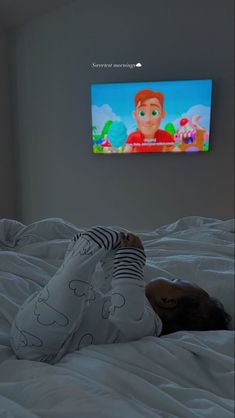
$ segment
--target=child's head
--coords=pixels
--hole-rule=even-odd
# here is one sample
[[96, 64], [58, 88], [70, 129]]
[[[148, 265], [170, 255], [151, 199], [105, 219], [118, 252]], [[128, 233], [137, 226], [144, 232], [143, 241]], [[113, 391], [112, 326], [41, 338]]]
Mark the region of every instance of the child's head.
[[182, 330], [199, 330], [203, 331], [210, 330], [217, 330], [228, 329], [231, 318], [225, 311], [223, 305], [217, 300], [210, 297], [208, 293], [198, 286], [185, 280], [176, 279], [170, 280], [163, 278], [157, 278], [146, 285], [146, 295], [155, 312], [159, 315], [163, 323], [162, 335]]

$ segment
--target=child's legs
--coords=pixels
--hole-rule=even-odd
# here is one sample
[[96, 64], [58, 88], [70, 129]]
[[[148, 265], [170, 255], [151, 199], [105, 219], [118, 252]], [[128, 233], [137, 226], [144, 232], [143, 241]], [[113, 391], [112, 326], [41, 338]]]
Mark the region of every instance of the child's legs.
[[74, 332], [78, 329], [83, 317], [83, 312], [92, 293], [91, 279], [97, 262], [101, 260], [106, 255], [107, 251], [104, 247], [97, 245], [86, 233], [81, 236], [65, 259], [61, 267], [42, 290], [30, 296], [19, 310], [12, 325], [11, 332], [11, 345], [17, 357], [32, 360], [38, 360], [47, 361], [53, 363], [57, 361], [66, 353], [66, 349]]

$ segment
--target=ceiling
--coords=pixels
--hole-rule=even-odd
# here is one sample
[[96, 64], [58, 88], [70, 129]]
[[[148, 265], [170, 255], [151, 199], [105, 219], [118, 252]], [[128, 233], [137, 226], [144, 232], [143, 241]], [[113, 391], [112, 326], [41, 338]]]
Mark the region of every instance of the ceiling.
[[0, 24], [7, 28], [12, 28], [15, 26], [25, 23], [26, 21], [43, 14], [52, 11], [56, 8], [72, 2], [74, 0], [0, 0]]

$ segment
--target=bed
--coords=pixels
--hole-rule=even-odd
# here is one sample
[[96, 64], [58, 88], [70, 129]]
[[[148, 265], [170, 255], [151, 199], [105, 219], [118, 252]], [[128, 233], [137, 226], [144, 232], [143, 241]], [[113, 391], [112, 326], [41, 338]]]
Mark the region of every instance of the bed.
[[[198, 417], [217, 418], [232, 418], [234, 414], [234, 309], [234, 220], [221, 220], [193, 216], [180, 219], [173, 223], [150, 231], [132, 231], [139, 235], [145, 246], [147, 261], [145, 268], [145, 278], [146, 282], [157, 276], [169, 278], [181, 278], [196, 282], [213, 296], [219, 298], [232, 318], [231, 329], [224, 331], [194, 332], [182, 331], [160, 337], [146, 337], [141, 340], [128, 343], [95, 346], [91, 345], [73, 353], [68, 354], [56, 365], [25, 360], [17, 360], [10, 346], [9, 335], [11, 324], [20, 306], [30, 294], [44, 286], [61, 264], [69, 242], [73, 235], [80, 233], [82, 229], [60, 218], [44, 219], [26, 226], [14, 220], [6, 219], [0, 220], [0, 418], [81, 418], [148, 418], [167, 417], [194, 418]], [[94, 276], [94, 280], [102, 280], [102, 270], [98, 264]], [[127, 232], [124, 228], [117, 227], [119, 231]]]

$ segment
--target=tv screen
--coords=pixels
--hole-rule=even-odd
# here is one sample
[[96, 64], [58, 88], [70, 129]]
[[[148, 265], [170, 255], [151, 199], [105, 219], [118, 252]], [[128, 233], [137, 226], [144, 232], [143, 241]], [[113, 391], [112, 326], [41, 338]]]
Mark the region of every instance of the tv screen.
[[92, 134], [93, 152], [98, 154], [147, 153], [174, 152], [196, 152], [209, 150], [209, 137], [211, 106], [212, 80], [190, 80], [186, 81], [163, 81], [99, 84], [91, 84], [92, 123]]

